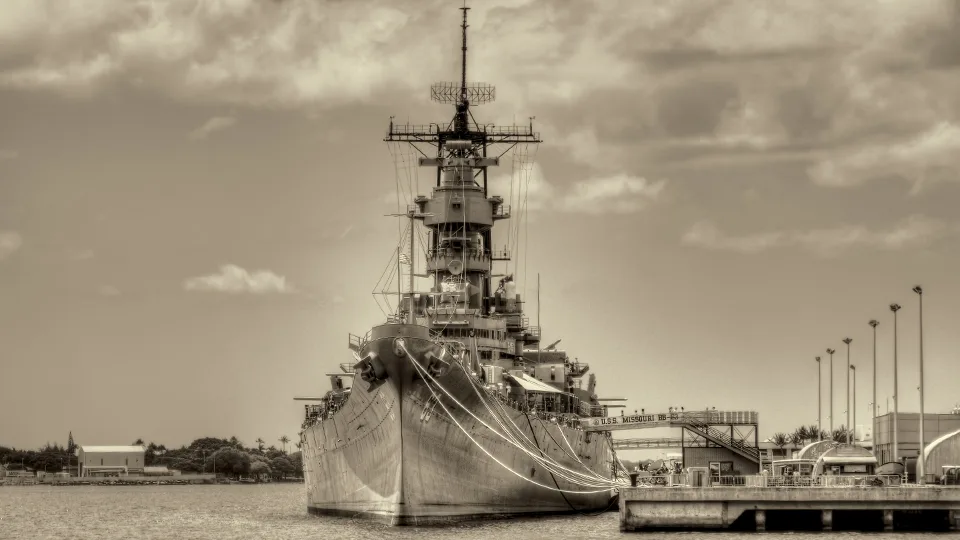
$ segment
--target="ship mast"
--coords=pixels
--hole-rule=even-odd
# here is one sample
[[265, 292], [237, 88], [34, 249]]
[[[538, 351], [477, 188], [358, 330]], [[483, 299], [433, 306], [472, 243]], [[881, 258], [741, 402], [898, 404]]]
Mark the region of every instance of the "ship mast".
[[442, 312], [444, 316], [463, 315], [485, 317], [499, 311], [507, 320], [512, 333], [522, 333], [524, 341], [539, 340], [539, 332], [529, 328], [521, 309], [519, 295], [508, 299], [504, 293], [496, 300], [492, 283], [493, 261], [510, 261], [510, 253], [492, 248], [492, 230], [495, 222], [510, 217], [510, 209], [499, 196], [488, 196], [488, 167], [499, 165], [502, 156], [518, 145], [541, 143], [540, 138], [531, 125], [495, 126], [477, 124], [469, 107], [495, 101], [495, 87], [491, 84], [467, 82], [467, 53], [468, 7], [463, 7], [461, 26], [461, 72], [458, 82], [438, 82], [431, 86], [431, 100], [454, 105], [455, 113], [451, 121], [426, 125], [395, 124], [392, 117], [384, 142], [408, 143], [420, 156], [419, 166], [436, 167], [436, 184], [431, 197], [417, 195], [405, 214], [411, 221], [410, 241], [411, 269], [409, 301], [400, 303], [408, 307], [406, 322], [415, 323], [418, 304], [414, 299], [413, 259], [415, 235], [413, 229], [415, 220], [421, 220], [428, 231], [428, 240], [425, 272], [434, 278], [430, 304], [435, 318]]

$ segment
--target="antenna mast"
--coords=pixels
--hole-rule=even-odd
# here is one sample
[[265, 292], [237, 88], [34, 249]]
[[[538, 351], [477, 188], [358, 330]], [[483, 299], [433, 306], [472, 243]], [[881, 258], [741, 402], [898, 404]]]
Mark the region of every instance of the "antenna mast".
[[467, 85], [466, 81], [467, 63], [467, 30], [468, 26], [467, 21], [467, 13], [470, 8], [465, 6], [459, 9], [463, 10], [462, 33], [462, 72], [460, 92], [461, 102], [465, 104], [467, 103]]

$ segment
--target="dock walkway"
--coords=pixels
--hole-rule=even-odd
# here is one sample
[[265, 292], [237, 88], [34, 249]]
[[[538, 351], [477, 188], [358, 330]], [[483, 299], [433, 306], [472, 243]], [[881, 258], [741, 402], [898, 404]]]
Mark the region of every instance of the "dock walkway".
[[920, 523], [925, 528], [952, 530], [960, 529], [960, 487], [922, 486], [904, 484], [900, 486], [878, 487], [845, 486], [777, 487], [717, 486], [629, 487], [620, 491], [620, 527], [622, 531], [677, 529], [743, 529], [766, 530], [768, 521], [774, 519], [786, 529], [807, 528], [833, 530], [835, 521], [842, 520], [846, 527], [855, 530], [894, 530]]

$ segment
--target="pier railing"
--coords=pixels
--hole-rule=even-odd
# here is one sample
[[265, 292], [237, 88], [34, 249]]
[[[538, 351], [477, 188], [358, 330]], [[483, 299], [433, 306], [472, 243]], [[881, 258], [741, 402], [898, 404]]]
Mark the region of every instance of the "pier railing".
[[[686, 473], [644, 476], [637, 476], [636, 481], [638, 486], [700, 487], [707, 489], [714, 487], [776, 488], [835, 488], [839, 487], [862, 488], [885, 488], [889, 487], [908, 488], [919, 488], [930, 487], [904, 483], [900, 475], [871, 475], [839, 476], [825, 475], [816, 477], [806, 476], [742, 475], [710, 475], [708, 480], [697, 480], [694, 475]], [[932, 487], [943, 487], [935, 483]]]

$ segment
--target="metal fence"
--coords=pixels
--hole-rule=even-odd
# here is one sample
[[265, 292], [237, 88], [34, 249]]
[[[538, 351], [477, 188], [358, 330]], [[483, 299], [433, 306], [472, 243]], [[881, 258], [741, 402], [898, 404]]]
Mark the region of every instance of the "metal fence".
[[[901, 475], [817, 476], [819, 477], [803, 476], [739, 475], [711, 475], [698, 477], [692, 473], [641, 476], [634, 473], [630, 477], [635, 477], [635, 487], [679, 487], [687, 488], [696, 487], [706, 489], [717, 487], [770, 488], [833, 488], [842, 487], [854, 489], [861, 488], [903, 488], [907, 489], [944, 488], [942, 484], [932, 484], [922, 485], [905, 483]], [[945, 486], [949, 488], [960, 489], [960, 486]]]

